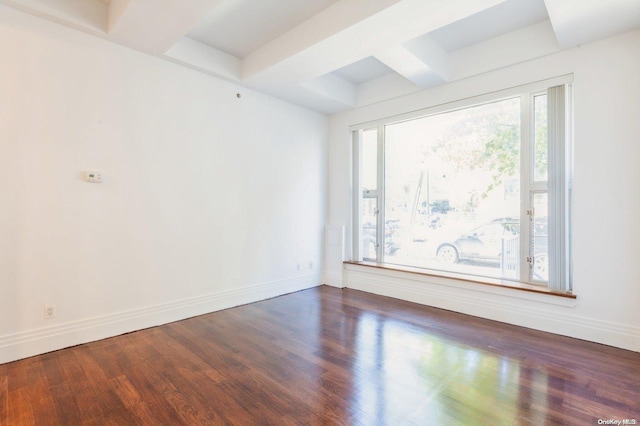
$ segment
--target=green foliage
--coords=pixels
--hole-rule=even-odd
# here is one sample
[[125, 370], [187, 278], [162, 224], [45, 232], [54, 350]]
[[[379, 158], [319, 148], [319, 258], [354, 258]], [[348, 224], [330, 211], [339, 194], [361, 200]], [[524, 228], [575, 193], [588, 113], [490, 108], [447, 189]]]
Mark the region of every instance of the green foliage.
[[548, 137], [547, 108], [546, 95], [535, 97], [535, 103], [534, 107], [535, 113], [535, 128], [534, 161], [534, 176], [535, 180], [547, 180], [548, 166]]
[[514, 176], [519, 172], [520, 166], [520, 140], [518, 128], [512, 125], [498, 125], [494, 130], [491, 137], [484, 143], [484, 150], [480, 156], [476, 160], [474, 166], [486, 168], [492, 171], [492, 181], [482, 193], [481, 198], [486, 198], [491, 191], [502, 183], [505, 176]]
[[[521, 129], [520, 98], [512, 98], [389, 126], [387, 130], [389, 137], [386, 149], [386, 171], [388, 199], [395, 201], [387, 203], [401, 209], [406, 209], [415, 202], [416, 193], [424, 195], [426, 200], [447, 199], [453, 208], [462, 211], [471, 212], [482, 205], [484, 200], [493, 201], [504, 200], [510, 202], [518, 197], [521, 159]], [[531, 152], [536, 180], [546, 180], [547, 166], [547, 124], [546, 96], [538, 95], [535, 99], [534, 145]]]
[[490, 179], [479, 180], [474, 183], [475, 188], [469, 188], [468, 199], [463, 205], [457, 206], [467, 210], [472, 210], [495, 189], [501, 185], [506, 177], [518, 176], [520, 167], [520, 117], [516, 102], [505, 101], [504, 103], [496, 103], [459, 111], [459, 119], [440, 140], [427, 155], [438, 157], [442, 163], [451, 165], [453, 174], [460, 175], [472, 170], [483, 170], [490, 175]]

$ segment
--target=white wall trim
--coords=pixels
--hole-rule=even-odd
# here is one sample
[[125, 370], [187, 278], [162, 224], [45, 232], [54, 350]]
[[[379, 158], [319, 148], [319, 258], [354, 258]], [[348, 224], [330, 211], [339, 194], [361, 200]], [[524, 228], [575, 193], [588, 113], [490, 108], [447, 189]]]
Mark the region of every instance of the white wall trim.
[[425, 305], [525, 327], [567, 336], [640, 352], [640, 328], [632, 326], [576, 315], [575, 308], [580, 301], [553, 296], [485, 286], [448, 279], [441, 283], [439, 278], [393, 271], [380, 271], [375, 269], [353, 265], [345, 265], [344, 285], [349, 288], [409, 301]]
[[242, 288], [221, 291], [196, 297], [182, 299], [162, 304], [86, 319], [4, 336], [0, 336], [0, 364], [68, 347], [172, 322], [204, 314], [255, 302], [314, 287], [321, 284], [321, 274], [311, 274], [247, 286]]

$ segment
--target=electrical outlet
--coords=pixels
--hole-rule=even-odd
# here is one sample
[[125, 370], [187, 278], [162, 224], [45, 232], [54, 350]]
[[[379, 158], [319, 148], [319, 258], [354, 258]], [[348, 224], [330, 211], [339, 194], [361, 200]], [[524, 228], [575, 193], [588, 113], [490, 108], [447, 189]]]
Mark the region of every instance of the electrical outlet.
[[49, 319], [54, 318], [56, 314], [55, 309], [55, 305], [51, 304], [47, 304], [44, 308], [44, 317], [45, 319]]
[[301, 270], [301, 266], [300, 264], [296, 264], [296, 270], [299, 271]]
[[313, 268], [313, 263], [314, 262], [310, 261], [308, 263], [308, 267], [311, 271]]

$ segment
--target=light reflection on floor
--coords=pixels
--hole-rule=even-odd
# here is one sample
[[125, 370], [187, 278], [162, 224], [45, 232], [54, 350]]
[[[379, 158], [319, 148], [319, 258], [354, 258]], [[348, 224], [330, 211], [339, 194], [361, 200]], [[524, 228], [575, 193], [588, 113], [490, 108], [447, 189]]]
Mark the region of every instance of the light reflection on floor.
[[[427, 334], [424, 329], [379, 315], [363, 313], [355, 331], [355, 358], [353, 366], [354, 374], [358, 379], [354, 386], [354, 405], [367, 415], [361, 419], [363, 424], [445, 424], [498, 424], [509, 418], [516, 422], [526, 419], [527, 423], [544, 423], [544, 417], [539, 419], [534, 408], [546, 406], [546, 377], [543, 372], [527, 370], [528, 377], [520, 377], [521, 371], [520, 362], [452, 342], [446, 342], [437, 336]], [[521, 389], [519, 384], [522, 379], [531, 384], [533, 390]]]

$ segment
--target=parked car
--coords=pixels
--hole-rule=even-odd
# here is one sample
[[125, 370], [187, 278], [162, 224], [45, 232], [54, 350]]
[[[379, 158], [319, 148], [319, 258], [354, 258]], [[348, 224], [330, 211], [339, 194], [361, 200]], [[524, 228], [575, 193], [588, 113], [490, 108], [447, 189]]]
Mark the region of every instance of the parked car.
[[[452, 240], [443, 242], [438, 245], [436, 252], [436, 259], [442, 263], [449, 264], [467, 261], [499, 264], [506, 261], [519, 262], [519, 256], [515, 256], [519, 250], [519, 243], [520, 225], [519, 218], [505, 217], [507, 218], [499, 218], [483, 224]], [[534, 265], [533, 270], [535, 280], [548, 281], [548, 245], [547, 218], [538, 218], [535, 223], [535, 229], [533, 238], [534, 256]]]

